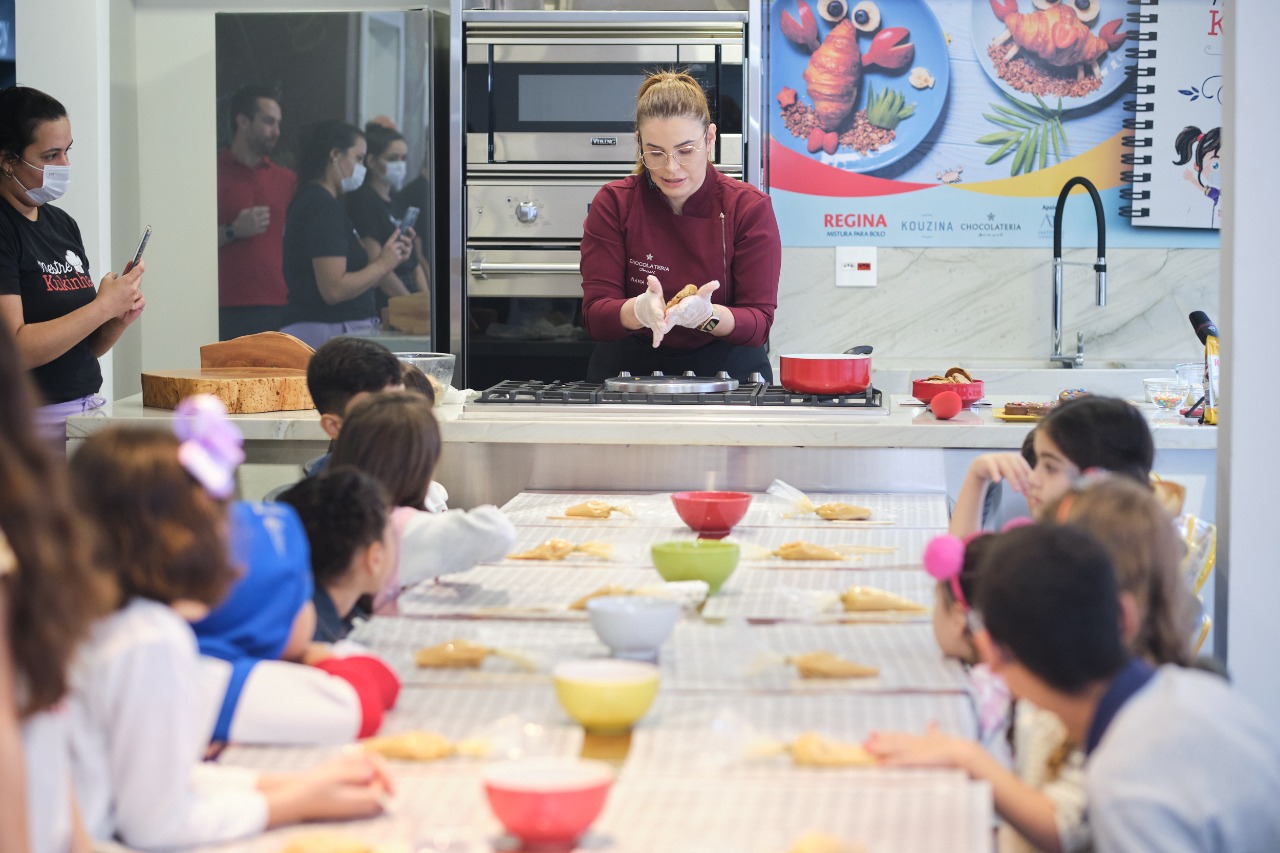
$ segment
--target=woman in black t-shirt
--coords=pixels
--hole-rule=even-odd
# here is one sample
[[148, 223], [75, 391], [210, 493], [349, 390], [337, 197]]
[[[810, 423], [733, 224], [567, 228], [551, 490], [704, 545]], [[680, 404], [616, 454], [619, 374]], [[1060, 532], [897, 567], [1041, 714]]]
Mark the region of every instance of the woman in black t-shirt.
[[357, 189], [364, 180], [365, 137], [356, 127], [339, 121], [323, 121], [305, 134], [298, 166], [298, 189], [287, 211], [283, 244], [283, 270], [288, 289], [287, 325], [281, 329], [315, 347], [340, 334], [368, 328], [377, 324], [375, 302], [372, 289], [410, 255], [412, 233], [393, 232], [373, 258], [361, 243], [339, 199], [344, 192]]
[[[363, 245], [371, 256], [376, 255], [382, 244], [400, 227], [404, 209], [392, 201], [392, 192], [405, 184], [407, 145], [401, 134], [384, 126], [370, 122], [365, 127], [367, 150], [365, 161], [367, 168], [365, 179], [360, 188], [344, 196], [345, 206]], [[375, 295], [379, 309], [387, 304], [387, 297], [425, 290], [426, 281], [415, 254], [395, 268], [394, 275], [383, 279]]]
[[0, 319], [14, 338], [22, 364], [30, 370], [45, 404], [37, 413], [41, 431], [60, 449], [65, 449], [65, 418], [103, 405], [101, 371], [98, 361], [141, 314], [146, 304], [140, 289], [143, 263], [119, 276], [109, 271], [95, 290], [87, 255], [76, 221], [51, 203], [62, 196], [70, 180], [71, 127], [64, 106], [49, 95], [26, 86], [0, 89], [0, 205]]

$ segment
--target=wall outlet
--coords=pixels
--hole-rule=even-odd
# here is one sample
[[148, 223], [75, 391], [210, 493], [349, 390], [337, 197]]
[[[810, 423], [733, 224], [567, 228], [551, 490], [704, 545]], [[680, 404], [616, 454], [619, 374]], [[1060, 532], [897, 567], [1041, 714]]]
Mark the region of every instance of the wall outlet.
[[876, 286], [878, 272], [877, 247], [871, 246], [838, 246], [835, 251], [836, 273], [836, 287], [872, 287]]

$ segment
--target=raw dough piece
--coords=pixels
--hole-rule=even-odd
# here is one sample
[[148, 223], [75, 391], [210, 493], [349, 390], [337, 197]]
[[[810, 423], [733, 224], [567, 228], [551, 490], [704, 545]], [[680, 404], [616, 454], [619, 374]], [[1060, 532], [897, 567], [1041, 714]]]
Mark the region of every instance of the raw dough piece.
[[492, 649], [466, 640], [459, 639], [420, 649], [415, 654], [416, 665], [421, 668], [475, 668], [480, 666], [486, 657], [492, 653]]
[[449, 756], [453, 751], [451, 742], [441, 734], [418, 730], [394, 735], [371, 738], [360, 742], [363, 749], [390, 759], [413, 761], [433, 761]]
[[789, 657], [787, 662], [796, 667], [802, 678], [838, 679], [875, 677], [879, 675], [879, 669], [854, 663], [829, 652], [819, 651]]
[[376, 848], [351, 836], [339, 833], [327, 832], [322, 832], [300, 836], [294, 839], [283, 849], [282, 853], [374, 853]]
[[773, 554], [783, 559], [792, 560], [842, 560], [847, 559], [844, 555], [832, 549], [802, 541], [795, 541], [782, 544]]
[[825, 503], [816, 507], [815, 513], [822, 518], [828, 520], [868, 520], [873, 512], [870, 508], [839, 502], [833, 503]]
[[590, 541], [579, 544], [574, 547], [574, 552], [581, 553], [601, 559], [609, 559], [612, 549], [611, 543], [596, 541]]
[[822, 832], [810, 831], [804, 833], [796, 838], [787, 849], [786, 853], [866, 853], [866, 848], [861, 845], [848, 844], [836, 837]]
[[872, 587], [852, 586], [841, 596], [845, 611], [899, 611], [923, 613], [929, 609], [894, 593]]
[[564, 511], [564, 515], [575, 517], [579, 519], [606, 519], [619, 507], [609, 505], [604, 501], [587, 501], [583, 503], [577, 503]]
[[793, 762], [798, 765], [833, 767], [875, 766], [876, 758], [859, 744], [829, 740], [814, 732], [807, 732], [797, 737], [790, 747]]
[[585, 610], [587, 601], [597, 597], [620, 596], [632, 594], [632, 591], [624, 587], [613, 585], [606, 585], [576, 600], [569, 605], [569, 609], [576, 610]]
[[573, 543], [563, 539], [553, 538], [547, 540], [529, 551], [507, 555], [512, 559], [539, 560], [564, 560], [574, 549]]
[[698, 292], [698, 287], [693, 284], [686, 284], [683, 288], [674, 295], [665, 305], [668, 310], [684, 299], [694, 295]]

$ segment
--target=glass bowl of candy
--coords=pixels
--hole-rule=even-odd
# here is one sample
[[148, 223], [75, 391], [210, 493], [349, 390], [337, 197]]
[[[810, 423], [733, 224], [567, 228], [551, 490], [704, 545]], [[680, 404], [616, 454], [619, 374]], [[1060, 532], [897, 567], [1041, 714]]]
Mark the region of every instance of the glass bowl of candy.
[[1153, 378], [1144, 380], [1144, 388], [1147, 398], [1154, 404], [1157, 409], [1170, 410], [1179, 408], [1185, 402], [1189, 389], [1189, 383], [1179, 379]]

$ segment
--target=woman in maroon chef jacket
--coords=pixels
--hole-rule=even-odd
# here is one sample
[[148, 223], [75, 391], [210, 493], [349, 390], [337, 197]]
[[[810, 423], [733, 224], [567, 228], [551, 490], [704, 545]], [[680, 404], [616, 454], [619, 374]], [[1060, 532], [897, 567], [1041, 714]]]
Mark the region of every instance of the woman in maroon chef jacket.
[[[636, 114], [636, 134], [640, 152], [635, 174], [604, 186], [594, 198], [587, 215], [581, 247], [584, 325], [597, 344], [588, 368], [588, 380], [598, 382], [627, 369], [637, 376], [661, 370], [669, 375], [689, 370], [706, 377], [722, 369], [742, 381], [754, 370], [772, 379], [766, 345], [776, 306], [781, 257], [779, 233], [769, 197], [752, 185], [721, 175], [709, 161], [717, 133], [701, 86], [685, 72], [661, 72], [651, 75], [640, 88]], [[666, 303], [687, 284], [699, 285], [698, 292], [667, 310]]]

